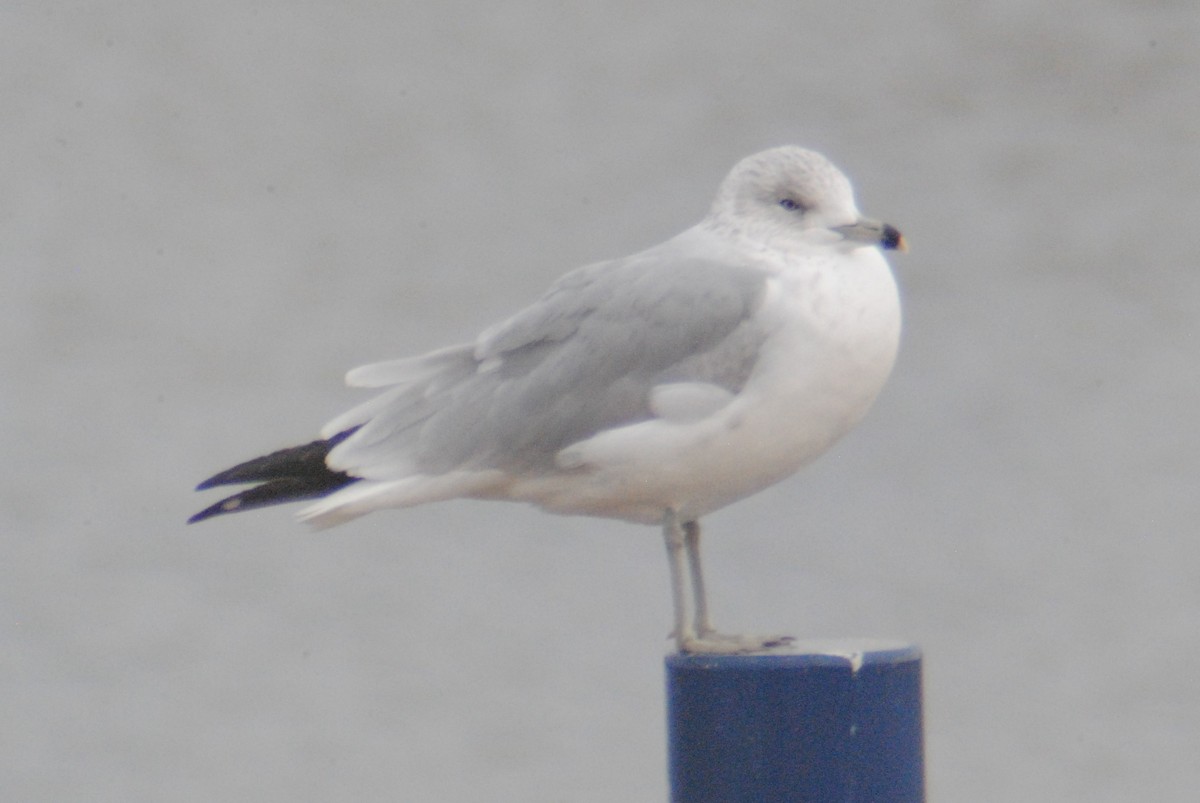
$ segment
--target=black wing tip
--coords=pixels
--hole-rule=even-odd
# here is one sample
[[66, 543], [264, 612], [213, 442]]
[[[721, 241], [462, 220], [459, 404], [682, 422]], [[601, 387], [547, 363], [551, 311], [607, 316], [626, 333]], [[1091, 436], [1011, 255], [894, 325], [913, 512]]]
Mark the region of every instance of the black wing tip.
[[270, 480], [270, 475], [260, 475], [250, 473], [246, 470], [261, 461], [265, 458], [256, 458], [220, 472], [204, 480], [195, 487], [195, 491], [203, 491], [222, 486], [234, 485], [265, 481]]
[[325, 475], [318, 477], [286, 477], [264, 482], [225, 498], [195, 514], [187, 520], [188, 524], [197, 523], [220, 515], [324, 497], [359, 480], [342, 472], [328, 471]]
[[196, 486], [197, 492], [220, 486], [271, 482], [284, 479], [309, 480], [319, 484], [331, 476], [345, 476], [328, 468], [324, 460], [335, 447], [355, 432], [360, 427], [352, 427], [326, 439], [318, 440], [299, 446], [281, 449], [266, 455], [249, 460], [217, 473]]
[[220, 500], [190, 517], [186, 523], [194, 524], [217, 516], [324, 497], [358, 480], [343, 473], [329, 472], [328, 476], [316, 481], [310, 479], [283, 478], [260, 484]]
[[[204, 509], [188, 518], [186, 523], [190, 525], [221, 515], [237, 512], [242, 509], [241, 498], [241, 493], [222, 500]], [[204, 488], [198, 487], [198, 491]]]
[[359, 479], [346, 473], [332, 470], [324, 462], [331, 449], [355, 431], [347, 430], [329, 439], [282, 450], [243, 463], [221, 472], [200, 483], [197, 487], [198, 492], [222, 485], [249, 484], [253, 486], [225, 498], [195, 514], [187, 520], [188, 525], [221, 515], [327, 496]]

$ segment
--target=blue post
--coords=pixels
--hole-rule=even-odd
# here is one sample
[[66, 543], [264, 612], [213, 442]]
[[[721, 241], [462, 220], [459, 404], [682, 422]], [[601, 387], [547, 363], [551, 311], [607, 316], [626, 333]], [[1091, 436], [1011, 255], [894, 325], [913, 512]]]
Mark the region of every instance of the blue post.
[[924, 799], [921, 656], [915, 645], [869, 641], [840, 641], [819, 646], [795, 644], [790, 651], [747, 655], [671, 655], [666, 658], [670, 779], [672, 803], [789, 803], [794, 802], [921, 803]]

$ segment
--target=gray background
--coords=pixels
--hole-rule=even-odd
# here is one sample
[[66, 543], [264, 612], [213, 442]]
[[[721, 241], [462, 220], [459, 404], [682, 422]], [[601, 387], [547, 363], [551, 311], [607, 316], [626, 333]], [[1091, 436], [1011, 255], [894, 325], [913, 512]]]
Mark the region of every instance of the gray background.
[[1200, 154], [1200, 15], [1193, 2], [775, 3], [202, 3], [5, 3], [0, 9], [0, 328], [3, 341], [0, 506], [0, 799], [40, 801], [652, 801], [666, 799], [661, 661], [670, 617], [664, 556], [653, 529], [599, 520], [556, 518], [517, 505], [454, 503], [376, 515], [331, 532], [308, 533], [283, 508], [184, 528], [183, 518], [214, 498], [190, 493], [193, 483], [235, 461], [310, 438], [323, 421], [363, 397], [340, 386], [346, 368], [462, 340], [527, 302], [567, 268], [652, 245], [698, 220], [734, 160], [788, 141], [823, 150], [855, 180], [862, 209], [903, 229], [913, 252], [894, 260], [906, 299], [906, 334], [896, 374], [867, 422], [825, 458], [795, 478], [707, 520], [714, 614], [725, 629], [911, 638], [926, 650], [928, 778], [933, 801], [1193, 800], [1200, 780], [1200, 550], [1197, 546]]

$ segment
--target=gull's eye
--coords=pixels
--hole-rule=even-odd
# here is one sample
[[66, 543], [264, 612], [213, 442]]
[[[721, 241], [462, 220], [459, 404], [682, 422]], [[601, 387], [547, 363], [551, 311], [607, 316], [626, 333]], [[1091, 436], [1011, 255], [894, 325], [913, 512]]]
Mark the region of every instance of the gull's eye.
[[779, 201], [779, 205], [786, 210], [793, 212], [801, 212], [806, 211], [806, 206], [793, 198], [785, 197]]

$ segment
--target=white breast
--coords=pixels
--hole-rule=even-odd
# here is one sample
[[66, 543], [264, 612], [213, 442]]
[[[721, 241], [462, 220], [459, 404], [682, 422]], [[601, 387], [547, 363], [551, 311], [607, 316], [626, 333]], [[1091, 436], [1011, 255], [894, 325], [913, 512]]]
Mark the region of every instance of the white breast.
[[504, 495], [529, 501], [556, 512], [592, 514], [657, 524], [666, 506], [677, 509], [684, 518], [696, 518], [780, 481], [820, 454], [862, 419], [882, 388], [894, 364], [900, 332], [900, 308], [896, 286], [888, 265], [876, 248], [861, 247], [827, 265], [810, 259], [775, 273], [756, 317], [770, 332], [752, 376], [740, 393], [721, 404], [692, 390], [665, 387], [660, 393], [662, 417], [602, 433], [567, 448], [558, 456], [563, 472], [554, 476], [516, 480]]

